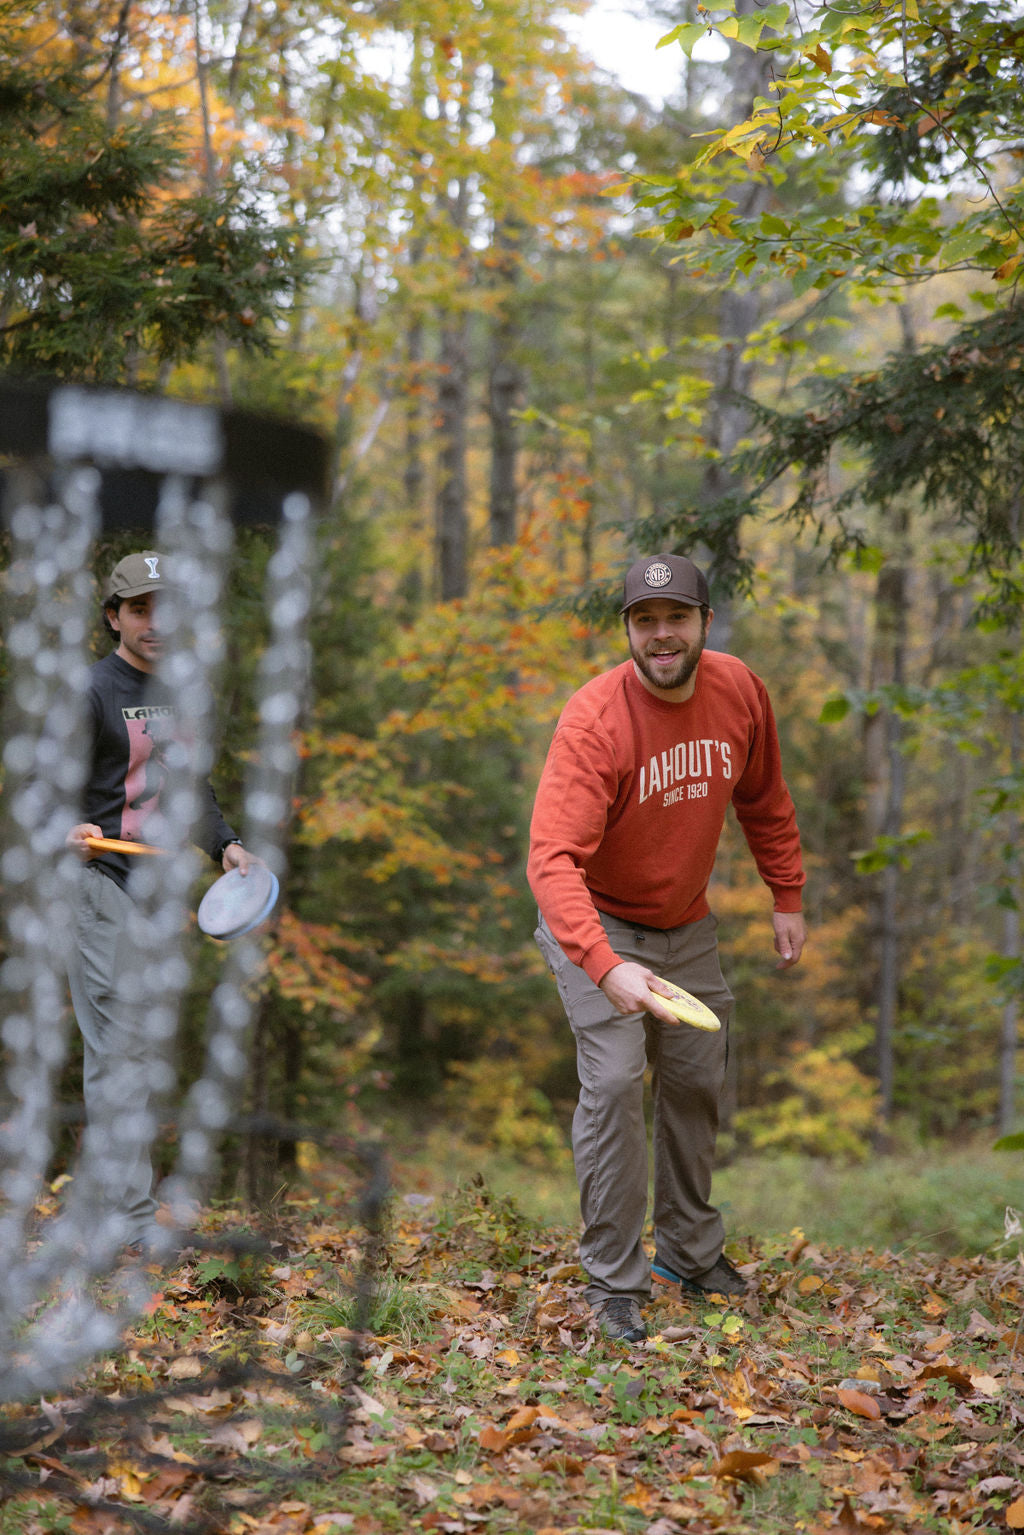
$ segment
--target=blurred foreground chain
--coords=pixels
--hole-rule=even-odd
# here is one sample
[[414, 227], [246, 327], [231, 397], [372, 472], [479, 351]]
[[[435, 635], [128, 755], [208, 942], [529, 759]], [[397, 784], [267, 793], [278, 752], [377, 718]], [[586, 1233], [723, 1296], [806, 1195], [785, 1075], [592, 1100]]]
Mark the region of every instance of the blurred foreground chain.
[[[170, 856], [140, 860], [131, 880], [144, 965], [132, 982], [147, 1001], [154, 1091], [164, 1099], [175, 1081], [175, 1046], [191, 962], [183, 914], [199, 868], [188, 840], [197, 786], [213, 766], [214, 702], [225, 649], [220, 619], [238, 523], [276, 528], [264, 599], [268, 631], [257, 680], [259, 735], [247, 769], [241, 820], [243, 843], [281, 879], [295, 765], [294, 733], [306, 695], [313, 528], [326, 496], [329, 451], [322, 437], [307, 429], [241, 413], [111, 389], [0, 382], [0, 496], [10, 552], [3, 605], [5, 658], [2, 775], [0, 1030], [6, 1062], [0, 1092], [0, 1400], [18, 1400], [52, 1390], [92, 1356], [115, 1343], [124, 1324], [149, 1298], [148, 1276], [131, 1270], [115, 1307], [98, 1301], [96, 1281], [111, 1272], [120, 1240], [115, 1221], [96, 1217], [104, 1160], [86, 1132], [59, 1213], [41, 1223], [38, 1211], [54, 1146], [57, 1083], [67, 1054], [71, 1017], [64, 984], [79, 861], [64, 848], [66, 829], [77, 821], [87, 765], [82, 750], [89, 638], [98, 605], [90, 570], [96, 537], [117, 528], [139, 530], [141, 543], [161, 549], [176, 566], [176, 582], [160, 598], [166, 648], [157, 673], [171, 691], [188, 739], [172, 750], [157, 839]], [[183, 1107], [177, 1165], [158, 1191], [169, 1216], [167, 1253], [178, 1245], [215, 1169], [217, 1147], [240, 1099], [261, 950], [255, 936], [230, 943], [209, 1007], [204, 1066]], [[154, 1127], [142, 1121], [134, 1132], [147, 1147]]]

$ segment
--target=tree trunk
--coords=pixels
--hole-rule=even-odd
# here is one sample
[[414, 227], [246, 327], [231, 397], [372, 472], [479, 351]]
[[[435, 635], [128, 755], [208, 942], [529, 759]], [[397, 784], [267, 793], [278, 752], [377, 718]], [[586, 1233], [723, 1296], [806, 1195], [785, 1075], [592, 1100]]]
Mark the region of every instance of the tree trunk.
[[[219, 174], [212, 133], [208, 85], [208, 74], [203, 34], [203, 14], [200, 0], [192, 0], [193, 35], [203, 148], [203, 180], [206, 191], [212, 195], [217, 190]], [[217, 379], [220, 403], [226, 407], [232, 404], [232, 388], [226, 343], [222, 333], [215, 331], [211, 342], [214, 367]]]
[[465, 597], [468, 589], [468, 529], [466, 471], [468, 398], [467, 318], [461, 314], [449, 319], [442, 331], [438, 396], [440, 445], [438, 457], [439, 479], [437, 494], [437, 543], [440, 601], [445, 602]]
[[125, 46], [128, 40], [128, 22], [131, 0], [123, 0], [114, 29], [109, 58], [109, 68], [106, 113], [108, 129], [113, 133], [119, 124], [122, 101], [121, 78], [121, 68]]
[[[1004, 1135], [1013, 1132], [1015, 1117], [1015, 1089], [1017, 1070], [1019, 1007], [1018, 996], [1011, 992], [1004, 1004], [1001, 1016], [999, 1074], [999, 1131]], [[1021, 955], [1021, 932], [1020, 901], [1022, 897], [1021, 820], [1018, 812], [1013, 808], [1008, 812], [1006, 845], [1008, 849], [1006, 876], [1012, 903], [1005, 908], [1001, 949], [1003, 960], [1019, 963]], [[1008, 751], [1008, 776], [1011, 782], [1019, 781], [1022, 765], [1021, 721], [1018, 713], [1012, 710], [1007, 723]], [[1021, 635], [1020, 624], [1013, 631], [1014, 649], [1019, 652]]]
[[[460, 599], [468, 593], [468, 557], [467, 460], [469, 399], [468, 312], [456, 304], [444, 312], [441, 328], [438, 394], [439, 436], [436, 530], [439, 596], [442, 602]], [[470, 256], [466, 237], [469, 189], [466, 178], [460, 175], [447, 199], [448, 213], [459, 256], [461, 286], [468, 287], [471, 280]], [[458, 119], [453, 129], [453, 149], [462, 149], [466, 139], [467, 92], [463, 93]]]
[[[404, 395], [405, 455], [402, 474], [403, 488], [414, 552], [414, 563], [405, 580], [403, 594], [413, 614], [417, 613], [430, 593], [431, 543], [427, 494], [427, 471], [424, 446], [427, 432], [425, 321], [422, 307], [416, 303], [410, 316], [405, 337], [406, 365]], [[423, 29], [415, 28], [412, 35], [412, 57], [409, 74], [412, 108], [415, 114], [424, 115], [430, 88], [426, 78]], [[411, 233], [408, 249], [409, 292], [416, 290], [427, 245], [425, 235], [415, 228]], [[422, 197], [426, 176], [422, 151], [412, 171], [417, 197]]]
[[[879, 1150], [885, 1150], [895, 1107], [895, 1045], [901, 978], [901, 873], [898, 858], [891, 855], [870, 893], [869, 928], [878, 960], [875, 995], [876, 1023], [876, 1054], [879, 1088], [879, 1124], [876, 1141]], [[887, 528], [890, 556], [878, 574], [875, 596], [875, 635], [869, 684], [873, 690], [888, 684], [898, 688], [905, 684], [910, 590], [909, 511], [902, 508], [891, 511]], [[880, 837], [894, 841], [902, 835], [906, 784], [906, 761], [902, 749], [903, 728], [899, 714], [884, 705], [863, 722], [866, 778], [865, 827], [868, 847]], [[898, 308], [905, 351], [915, 351], [914, 316], [909, 303]]]
[[[599, 304], [595, 290], [596, 280], [594, 269], [589, 268], [585, 279], [586, 310], [583, 337], [583, 365], [587, 418], [587, 431], [585, 457], [585, 511], [581, 526], [581, 582], [585, 589], [593, 581], [596, 508], [597, 456], [595, 436], [595, 423], [598, 409], [597, 388], [597, 370], [594, 341]], [[585, 650], [589, 656], [592, 652], [592, 640], [588, 635]]]
[[[249, 1046], [248, 1095], [248, 1115], [258, 1126], [265, 1120], [270, 1110], [269, 1092], [269, 1001], [265, 994], [255, 1011], [251, 1040]], [[263, 1133], [250, 1129], [244, 1138], [243, 1163], [246, 1202], [250, 1209], [258, 1210], [266, 1204], [271, 1177], [272, 1145]]]
[[[1013, 1132], [1015, 1120], [1015, 1088], [1017, 1069], [1019, 1006], [1017, 996], [1010, 994], [1004, 1004], [1001, 1015], [999, 1089], [999, 1131], [1004, 1135]], [[1006, 961], [1019, 962], [1021, 955], [1021, 925], [1019, 905], [1004, 910], [1002, 956]], [[1011, 881], [1015, 898], [1019, 901], [1021, 894], [1021, 859], [1018, 851], [1021, 829], [1019, 820], [1015, 815], [1013, 833], [1015, 839], [1007, 873]], [[1013, 717], [1010, 723], [1012, 772], [1020, 773], [1020, 719]]]
[[[406, 337], [405, 452], [402, 478], [406, 507], [417, 555], [423, 542], [425, 529], [424, 500], [426, 477], [423, 448], [424, 438], [424, 415], [422, 389], [424, 366], [424, 325], [417, 316], [411, 321]], [[406, 581], [406, 594], [414, 613], [421, 606], [426, 590], [422, 567], [419, 560]]]
[[[1010, 901], [1003, 914], [1002, 959], [1018, 964], [1021, 957], [1021, 929], [1020, 904], [1024, 891], [1022, 876], [1024, 869], [1020, 852], [1022, 829], [1020, 812], [1011, 805], [1007, 815], [1006, 846], [1008, 850], [1006, 876]], [[1019, 993], [1010, 992], [1002, 1010], [1000, 1036], [999, 1107], [999, 1130], [1004, 1135], [1013, 1132], [1015, 1116], [1015, 1093], [1019, 1030]], [[1010, 708], [1007, 726], [1008, 756], [1007, 772], [1010, 783], [1019, 782], [1022, 768], [1022, 736], [1019, 710]], [[1018, 493], [1009, 511], [1014, 542], [1019, 546], [1021, 530], [1021, 507]], [[1012, 654], [1020, 655], [1023, 626], [1018, 618], [1010, 629]]]
[[[749, 426], [749, 414], [740, 397], [749, 392], [755, 364], [744, 356], [747, 340], [759, 322], [766, 296], [762, 279], [746, 279], [738, 275], [721, 292], [718, 303], [718, 347], [713, 368], [713, 390], [704, 428], [704, 437], [719, 455], [705, 469], [699, 496], [705, 506], [726, 495], [735, 482], [724, 465]], [[734, 44], [725, 67], [728, 95], [737, 116], [751, 111], [755, 97], [768, 94], [771, 80], [771, 56]], [[742, 218], [754, 218], [769, 205], [775, 191], [766, 176], [751, 176], [737, 198]], [[732, 606], [721, 589], [714, 597], [715, 619], [713, 643], [718, 650], [729, 650], [732, 624]], [[736, 16], [748, 15], [759, 8], [755, 0], [738, 0]], [[739, 552], [738, 533], [723, 553], [726, 564]]]
[[[894, 1045], [900, 980], [900, 868], [894, 859], [876, 879], [871, 895], [869, 928], [878, 960], [876, 987], [876, 1046], [882, 1137], [892, 1120], [894, 1103], [895, 1055]], [[898, 714], [882, 706], [865, 718], [863, 734], [865, 765], [865, 832], [868, 847], [880, 837], [897, 839], [902, 832], [905, 791], [905, 759], [902, 752], [902, 727]], [[905, 682], [906, 628], [908, 574], [902, 547], [906, 530], [906, 516], [899, 519], [900, 550], [879, 574], [875, 598], [875, 644], [872, 659], [871, 687], [876, 688], [888, 683], [899, 686]]]
[[[521, 225], [516, 217], [500, 205], [495, 215], [492, 243], [493, 283], [499, 298], [491, 327], [489, 370], [489, 410], [491, 433], [491, 460], [489, 510], [489, 542], [494, 548], [513, 543], [516, 537], [518, 501], [517, 488], [518, 432], [515, 412], [521, 398], [522, 378], [516, 355], [519, 338], [518, 294]], [[507, 84], [503, 76], [495, 70], [492, 85], [492, 115], [496, 137], [507, 142], [512, 126]]]
[[520, 397], [521, 379], [513, 356], [514, 326], [506, 316], [496, 324], [493, 334], [489, 383], [489, 403], [491, 427], [491, 452], [489, 542], [493, 546], [507, 545], [515, 541], [517, 518], [517, 485], [516, 478], [518, 443], [517, 424], [514, 413]]

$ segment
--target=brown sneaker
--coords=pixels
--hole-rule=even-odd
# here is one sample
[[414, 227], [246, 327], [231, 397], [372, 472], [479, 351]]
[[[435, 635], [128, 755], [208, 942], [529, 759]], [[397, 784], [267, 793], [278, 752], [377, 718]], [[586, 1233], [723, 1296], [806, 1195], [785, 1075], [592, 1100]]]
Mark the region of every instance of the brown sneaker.
[[599, 1323], [601, 1333], [610, 1340], [634, 1343], [646, 1340], [647, 1334], [638, 1303], [630, 1296], [613, 1296], [595, 1306], [594, 1311]]

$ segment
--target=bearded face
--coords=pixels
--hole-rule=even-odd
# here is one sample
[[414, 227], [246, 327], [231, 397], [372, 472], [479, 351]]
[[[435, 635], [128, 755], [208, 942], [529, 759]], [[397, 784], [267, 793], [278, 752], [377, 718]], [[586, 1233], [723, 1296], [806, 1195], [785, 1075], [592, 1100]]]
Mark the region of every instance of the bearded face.
[[680, 694], [687, 696], [706, 640], [709, 617], [709, 610], [665, 598], [651, 598], [635, 604], [627, 612], [627, 631], [632, 659], [642, 681], [655, 693], [665, 695]]

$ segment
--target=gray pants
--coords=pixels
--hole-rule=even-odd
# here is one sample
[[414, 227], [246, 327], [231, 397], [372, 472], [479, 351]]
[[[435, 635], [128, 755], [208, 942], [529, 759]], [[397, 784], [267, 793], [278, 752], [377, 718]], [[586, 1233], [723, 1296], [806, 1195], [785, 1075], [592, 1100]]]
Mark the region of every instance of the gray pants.
[[644, 1114], [644, 1073], [649, 1062], [652, 1072], [654, 1181], [653, 1216], [657, 1255], [677, 1273], [691, 1277], [708, 1269], [721, 1253], [725, 1233], [720, 1213], [709, 1203], [720, 1097], [727, 1056], [727, 1031], [733, 998], [721, 974], [713, 916], [668, 931], [642, 927], [600, 914], [612, 947], [621, 959], [638, 962], [695, 994], [719, 1016], [724, 1027], [717, 1033], [663, 1023], [649, 1014], [620, 1015], [584, 971], [570, 962], [541, 918], [535, 937], [556, 980], [576, 1042], [580, 1092], [571, 1130], [583, 1225], [579, 1256], [589, 1278], [586, 1296], [593, 1305], [613, 1294], [626, 1294], [642, 1302], [651, 1292], [650, 1264], [642, 1245], [648, 1198], [647, 1132]]
[[75, 936], [68, 968], [73, 1007], [84, 1044], [83, 1086], [87, 1125], [77, 1182], [84, 1185], [77, 1194], [109, 1224], [111, 1237], [122, 1242], [145, 1242], [153, 1235], [156, 1204], [152, 1194], [153, 1176], [149, 1150], [157, 1128], [155, 1101], [167, 1070], [146, 1030], [146, 1007], [138, 995], [148, 956], [138, 950], [132, 934], [133, 901], [122, 889], [97, 869], [86, 866], [82, 873]]

